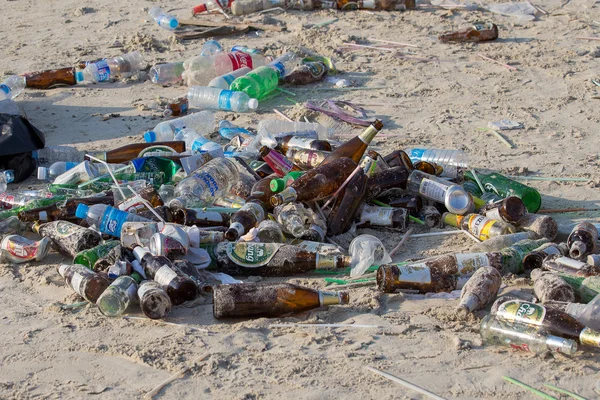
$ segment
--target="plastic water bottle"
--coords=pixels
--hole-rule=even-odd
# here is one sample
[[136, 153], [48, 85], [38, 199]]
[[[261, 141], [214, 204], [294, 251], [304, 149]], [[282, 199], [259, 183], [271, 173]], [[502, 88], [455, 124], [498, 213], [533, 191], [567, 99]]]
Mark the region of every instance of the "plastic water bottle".
[[236, 136], [241, 134], [246, 135], [255, 136], [255, 134], [246, 129], [237, 126], [230, 122], [226, 120], [221, 120], [218, 124], [219, 130], [219, 134], [225, 139], [231, 140]]
[[192, 86], [196, 85], [205, 86], [214, 78], [231, 72], [244, 67], [248, 67], [253, 69], [266, 64], [269, 60], [264, 56], [256, 54], [248, 54], [240, 52], [221, 52], [209, 57], [197, 56], [189, 59], [184, 62], [185, 71], [184, 76], [188, 86]]
[[210, 87], [214, 87], [227, 90], [229, 89], [232, 82], [237, 78], [245, 75], [252, 70], [248, 67], [244, 67], [227, 74], [215, 78], [210, 81], [208, 85]]
[[76, 162], [78, 163], [84, 161], [84, 152], [80, 151], [73, 147], [67, 146], [49, 146], [32, 152], [32, 157], [35, 159], [38, 166], [49, 166], [57, 162], [63, 161], [66, 162]]
[[277, 88], [280, 78], [284, 77], [286, 73], [295, 62], [295, 53], [289, 52], [271, 62], [266, 66], [259, 67], [245, 75], [234, 80], [231, 84], [231, 90], [240, 91], [245, 93], [252, 98], [260, 99], [265, 97], [271, 93]]
[[120, 238], [122, 225], [126, 222], [151, 222], [151, 220], [112, 207], [104, 204], [98, 204], [90, 206], [83, 204], [79, 204], [76, 210], [76, 217], [86, 220], [89, 224], [97, 227], [99, 231]]
[[261, 52], [259, 50], [246, 47], [247, 46], [239, 45], [235, 45], [231, 48], [231, 52], [241, 52], [249, 54], [261, 54]]
[[0, 91], [4, 92], [5, 98], [11, 99], [16, 98], [24, 89], [26, 85], [25, 78], [17, 75], [11, 75], [3, 81], [0, 85]]
[[2, 193], [6, 192], [7, 188], [7, 184], [10, 183], [14, 182], [14, 171], [12, 170], [3, 170], [5, 171], [0, 171], [0, 193]]
[[207, 207], [213, 204], [215, 200], [226, 195], [231, 188], [239, 179], [239, 173], [237, 168], [235, 162], [225, 158], [217, 158], [208, 162], [177, 184], [175, 192], [176, 197], [169, 202], [169, 207], [182, 208]]
[[316, 131], [318, 140], [329, 140], [331, 137], [329, 130], [325, 127], [317, 123], [297, 122], [293, 122], [278, 120], [263, 120], [259, 122], [258, 133], [261, 144], [273, 148], [277, 146], [277, 143], [276, 139], [282, 137], [293, 134], [296, 132]]
[[414, 148], [406, 151], [412, 162], [424, 161], [436, 164], [443, 168], [442, 177], [457, 178], [460, 168], [468, 168], [468, 155], [461, 150], [434, 149]]
[[51, 182], [58, 176], [62, 175], [62, 174], [80, 164], [76, 162], [68, 162], [60, 161], [54, 163], [49, 167], [38, 167], [37, 172], [37, 176], [38, 180], [42, 180]]
[[164, 12], [159, 6], [154, 6], [147, 12], [156, 22], [159, 26], [165, 29], [172, 31], [176, 29], [179, 25], [178, 20], [174, 16]]
[[177, 132], [175, 136], [175, 140], [181, 140], [186, 142], [186, 149], [191, 150], [193, 154], [201, 152], [208, 152], [214, 150], [221, 149], [221, 145], [204, 137], [191, 128], [187, 128]]
[[201, 135], [207, 134], [213, 132], [214, 122], [214, 114], [209, 111], [202, 111], [175, 119], [164, 121], [156, 125], [154, 129], [148, 131], [144, 134], [144, 138], [147, 143], [159, 141], [173, 141], [177, 132], [186, 128], [191, 128]]
[[214, 55], [223, 51], [223, 49], [219, 42], [215, 40], [207, 40], [209, 41], [205, 42], [201, 49], [200, 55], [204, 57], [206, 57]]
[[96, 62], [88, 64], [83, 71], [77, 72], [77, 82], [105, 82], [118, 76], [122, 78], [133, 76], [137, 73], [145, 66], [142, 56], [139, 52], [136, 51], [112, 58], [109, 58]]
[[183, 62], [174, 62], [172, 63], [157, 64], [150, 68], [149, 73], [150, 80], [153, 84], [162, 85], [170, 85], [175, 84], [182, 81], [182, 75], [184, 71]]
[[239, 112], [247, 112], [258, 108], [258, 100], [251, 98], [245, 93], [236, 91], [200, 86], [194, 86], [188, 89], [188, 100], [190, 105], [203, 108], [216, 109]]

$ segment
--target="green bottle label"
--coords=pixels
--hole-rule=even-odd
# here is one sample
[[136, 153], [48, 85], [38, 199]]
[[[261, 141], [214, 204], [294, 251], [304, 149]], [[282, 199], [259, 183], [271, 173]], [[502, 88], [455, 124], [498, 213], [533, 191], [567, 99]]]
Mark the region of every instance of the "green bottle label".
[[541, 305], [515, 300], [503, 303], [498, 309], [497, 314], [500, 317], [512, 321], [527, 323], [528, 324], [541, 326], [544, 320], [546, 313], [545, 307]]
[[260, 267], [266, 265], [273, 257], [279, 249], [280, 245], [276, 243], [228, 243], [226, 253], [230, 259], [238, 265], [250, 268]]
[[70, 236], [71, 235], [77, 232], [81, 227], [77, 225], [65, 221], [61, 221], [57, 223], [56, 228], [56, 232], [59, 236], [64, 237]]

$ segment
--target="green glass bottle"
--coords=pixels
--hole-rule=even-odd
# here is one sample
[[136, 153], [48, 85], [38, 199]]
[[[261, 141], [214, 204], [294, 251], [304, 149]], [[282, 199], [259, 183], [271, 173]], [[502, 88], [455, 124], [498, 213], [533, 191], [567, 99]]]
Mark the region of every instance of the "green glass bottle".
[[501, 250], [498, 253], [502, 256], [503, 273], [510, 273], [519, 274], [523, 273], [523, 260], [526, 255], [544, 244], [549, 242], [546, 238], [535, 240], [526, 239], [516, 243], [511, 246]]
[[[477, 173], [478, 177], [486, 192], [496, 193], [502, 197], [515, 196], [520, 198], [525, 205], [529, 213], [535, 213], [541, 208], [541, 194], [535, 189], [497, 173], [485, 174]], [[464, 178], [469, 181], [476, 182], [475, 178], [470, 171], [464, 171]]]
[[117, 240], [110, 240], [100, 245], [90, 249], [82, 251], [75, 256], [73, 263], [83, 265], [90, 269], [93, 269], [94, 265], [100, 258], [104, 257], [115, 247], [121, 243]]
[[67, 196], [55, 196], [51, 198], [37, 199], [29, 201], [22, 206], [18, 207], [14, 207], [8, 210], [0, 212], [0, 220], [6, 219], [12, 216], [17, 216], [20, 212], [38, 208], [46, 207], [63, 201], [67, 199]]

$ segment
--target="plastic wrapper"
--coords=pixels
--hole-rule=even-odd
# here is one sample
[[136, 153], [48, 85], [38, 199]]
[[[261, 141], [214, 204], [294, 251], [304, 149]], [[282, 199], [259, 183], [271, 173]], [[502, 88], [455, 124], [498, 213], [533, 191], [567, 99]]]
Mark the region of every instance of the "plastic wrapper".
[[392, 259], [382, 243], [379, 239], [371, 235], [365, 234], [357, 237], [351, 242], [349, 249], [349, 253], [352, 258], [350, 277], [356, 277], [361, 276], [370, 266], [391, 263]]

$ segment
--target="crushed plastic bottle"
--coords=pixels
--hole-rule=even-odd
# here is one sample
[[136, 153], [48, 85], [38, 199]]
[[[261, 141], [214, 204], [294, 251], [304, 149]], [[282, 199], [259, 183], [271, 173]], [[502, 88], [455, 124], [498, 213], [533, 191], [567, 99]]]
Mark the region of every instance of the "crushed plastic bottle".
[[222, 120], [218, 122], [219, 134], [225, 139], [232, 140], [235, 136], [240, 135], [249, 135], [254, 136], [254, 134], [248, 130], [237, 126], [230, 122], [226, 120]]
[[190, 105], [204, 108], [238, 112], [247, 112], [255, 110], [259, 107], [257, 99], [251, 98], [245, 93], [208, 87], [194, 86], [188, 90], [188, 98]]
[[174, 141], [177, 133], [186, 128], [190, 128], [202, 136], [213, 131], [214, 123], [214, 114], [208, 110], [195, 113], [175, 119], [164, 121], [158, 124], [151, 130], [144, 133], [144, 138], [147, 143], [170, 141]]
[[126, 78], [137, 74], [145, 65], [141, 53], [135, 51], [116, 57], [106, 59], [88, 64], [83, 71], [77, 72], [77, 78], [78, 82], [83, 82], [98, 83], [108, 81], [117, 77]]
[[163, 11], [160, 6], [154, 6], [147, 12], [155, 21], [159, 26], [167, 30], [173, 31], [180, 25], [176, 17]]
[[204, 43], [201, 49], [200, 55], [204, 57], [206, 57], [214, 55], [223, 51], [223, 49], [219, 42], [215, 40], [208, 40], [208, 41]]
[[169, 63], [157, 64], [150, 68], [148, 75], [149, 75], [150, 81], [154, 84], [163, 86], [168, 85], [173, 85], [181, 82], [183, 78], [182, 75], [184, 71], [183, 62], [173, 62]]
[[88, 222], [90, 226], [95, 226], [102, 232], [120, 238], [122, 225], [126, 222], [148, 222], [151, 220], [102, 204], [98, 204], [90, 206], [81, 204], [77, 207], [76, 214], [78, 218], [84, 219]]
[[26, 85], [25, 78], [17, 75], [11, 75], [3, 81], [0, 85], [0, 91], [4, 93], [5, 97], [8, 99], [13, 99], [20, 95], [23, 91]]

